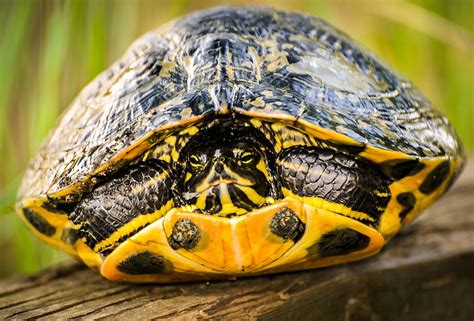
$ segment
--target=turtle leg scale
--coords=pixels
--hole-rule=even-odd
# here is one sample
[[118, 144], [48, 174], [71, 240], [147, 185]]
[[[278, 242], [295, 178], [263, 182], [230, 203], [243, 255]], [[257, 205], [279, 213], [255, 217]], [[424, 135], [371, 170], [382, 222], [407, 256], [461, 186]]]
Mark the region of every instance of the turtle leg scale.
[[321, 200], [327, 203], [334, 204], [335, 208], [339, 206], [345, 210], [359, 213], [360, 218], [367, 223], [377, 224], [391, 197], [389, 186], [390, 181], [375, 165], [351, 155], [328, 149], [313, 147], [294, 146], [281, 152], [277, 160], [277, 171], [285, 196], [292, 194], [308, 199]]
[[85, 239], [85, 243], [96, 252], [113, 249], [124, 238], [136, 232], [165, 214], [172, 207], [173, 201], [171, 191], [172, 179], [166, 162], [155, 160], [149, 160], [131, 166], [119, 173], [113, 178], [97, 188], [82, 199], [70, 215], [70, 219], [78, 230], [81, 237]]

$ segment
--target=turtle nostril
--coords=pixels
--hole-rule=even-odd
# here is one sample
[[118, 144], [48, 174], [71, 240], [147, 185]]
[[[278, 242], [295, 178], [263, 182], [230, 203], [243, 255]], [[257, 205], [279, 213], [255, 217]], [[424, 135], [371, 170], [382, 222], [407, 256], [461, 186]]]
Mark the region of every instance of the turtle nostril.
[[223, 164], [221, 163], [223, 162], [217, 162], [215, 166], [215, 171], [219, 174], [223, 172], [224, 168]]

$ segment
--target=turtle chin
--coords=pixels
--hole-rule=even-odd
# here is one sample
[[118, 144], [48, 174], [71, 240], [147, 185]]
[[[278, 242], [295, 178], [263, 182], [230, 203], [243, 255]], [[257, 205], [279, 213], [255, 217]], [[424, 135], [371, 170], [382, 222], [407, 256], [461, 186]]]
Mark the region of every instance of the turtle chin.
[[186, 201], [187, 206], [191, 206], [195, 211], [218, 216], [229, 217], [243, 215], [260, 207], [266, 202], [266, 197], [259, 195], [255, 189], [251, 186], [235, 183], [220, 182], [217, 184], [210, 184], [201, 192], [191, 192], [185, 193]]

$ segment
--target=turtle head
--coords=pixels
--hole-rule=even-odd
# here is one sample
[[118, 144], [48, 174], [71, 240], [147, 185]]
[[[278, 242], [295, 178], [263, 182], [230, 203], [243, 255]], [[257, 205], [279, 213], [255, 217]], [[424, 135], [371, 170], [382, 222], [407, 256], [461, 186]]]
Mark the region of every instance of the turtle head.
[[232, 126], [215, 126], [192, 139], [182, 155], [181, 196], [185, 205], [190, 205], [194, 208], [205, 213], [227, 216], [240, 215], [259, 207], [266, 203], [272, 194], [272, 180], [269, 161], [265, 151], [253, 136], [252, 140], [251, 128], [243, 128]]

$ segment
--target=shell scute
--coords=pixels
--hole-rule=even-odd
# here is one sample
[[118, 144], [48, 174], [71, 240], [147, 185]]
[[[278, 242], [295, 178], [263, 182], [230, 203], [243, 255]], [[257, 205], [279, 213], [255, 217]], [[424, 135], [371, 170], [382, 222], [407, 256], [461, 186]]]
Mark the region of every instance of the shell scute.
[[20, 198], [54, 193], [86, 178], [123, 150], [133, 145], [149, 132], [160, 131], [163, 127], [178, 126], [189, 118], [200, 117], [210, 113], [241, 112], [252, 117], [275, 119], [298, 120], [344, 135], [353, 140], [383, 150], [394, 151], [420, 158], [456, 157], [461, 148], [454, 131], [444, 116], [437, 112], [411, 84], [398, 76], [375, 57], [357, 44], [346, 35], [319, 19], [302, 15], [257, 8], [219, 8], [188, 16], [147, 34], [135, 42], [120, 61], [99, 76], [79, 95], [56, 129], [42, 146], [26, 175], [26, 184], [19, 193]]

